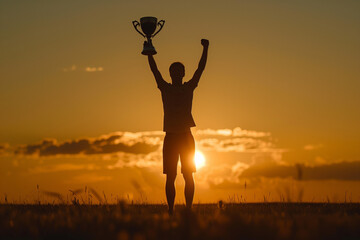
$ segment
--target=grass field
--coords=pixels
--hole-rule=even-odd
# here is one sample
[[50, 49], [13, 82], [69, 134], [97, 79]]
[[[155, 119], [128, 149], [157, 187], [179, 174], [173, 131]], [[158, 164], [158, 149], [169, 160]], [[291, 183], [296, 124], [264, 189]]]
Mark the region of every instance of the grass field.
[[188, 211], [182, 206], [176, 206], [175, 213], [172, 217], [168, 217], [166, 205], [129, 204], [122, 203], [115, 205], [20, 205], [4, 204], [0, 205], [0, 239], [119, 239], [123, 240], [130, 239], [138, 240], [143, 239], [308, 239], [360, 239], [360, 204], [356, 203], [337, 204], [333, 203], [263, 203], [221, 204], [198, 204], [194, 206], [192, 211]]

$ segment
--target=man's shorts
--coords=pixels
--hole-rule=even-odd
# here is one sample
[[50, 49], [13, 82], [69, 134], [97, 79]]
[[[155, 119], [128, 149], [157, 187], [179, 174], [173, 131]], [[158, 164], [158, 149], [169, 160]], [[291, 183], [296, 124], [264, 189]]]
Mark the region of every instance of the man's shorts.
[[194, 160], [195, 148], [195, 142], [191, 132], [187, 132], [183, 133], [166, 133], [164, 140], [163, 149], [163, 174], [170, 174], [177, 175], [177, 168], [179, 157], [180, 155], [181, 167], [181, 171], [183, 174], [189, 173], [196, 172], [196, 168]]

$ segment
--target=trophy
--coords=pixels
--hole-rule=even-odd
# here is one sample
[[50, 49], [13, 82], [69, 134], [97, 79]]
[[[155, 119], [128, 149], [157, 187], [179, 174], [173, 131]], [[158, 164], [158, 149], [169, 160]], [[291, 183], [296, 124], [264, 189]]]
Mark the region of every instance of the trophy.
[[[151, 38], [152, 38], [158, 34], [163, 27], [165, 22], [163, 19], [158, 22], [156, 17], [142, 17], [140, 20], [140, 24], [137, 20], [132, 21], [132, 23], [136, 31], [140, 34], [145, 38], [148, 40], [144, 42], [143, 52], [140, 52], [144, 55], [154, 55], [157, 53], [153, 45], [152, 46], [152, 42]], [[141, 28], [143, 32], [138, 31], [138, 26], [141, 26]], [[155, 33], [155, 31], [158, 24], [160, 27]]]

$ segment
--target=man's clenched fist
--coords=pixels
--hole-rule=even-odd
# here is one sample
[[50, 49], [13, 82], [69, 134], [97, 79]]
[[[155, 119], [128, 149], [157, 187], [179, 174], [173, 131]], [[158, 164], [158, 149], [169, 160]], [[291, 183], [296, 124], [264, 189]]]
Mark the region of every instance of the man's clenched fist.
[[209, 40], [205, 39], [201, 39], [201, 42], [202, 46], [207, 47], [209, 46]]

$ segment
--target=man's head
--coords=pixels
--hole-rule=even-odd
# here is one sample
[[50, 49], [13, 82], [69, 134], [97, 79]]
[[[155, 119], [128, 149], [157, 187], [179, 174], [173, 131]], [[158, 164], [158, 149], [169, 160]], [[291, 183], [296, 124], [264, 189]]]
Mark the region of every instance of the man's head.
[[174, 80], [177, 81], [181, 81], [185, 74], [185, 68], [183, 64], [179, 62], [175, 62], [171, 64], [169, 69], [171, 78], [172, 78], [174, 84]]

